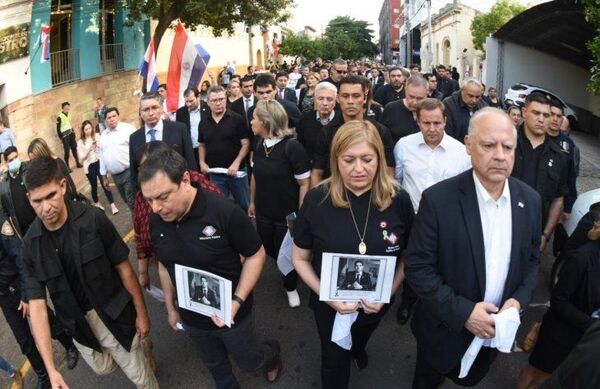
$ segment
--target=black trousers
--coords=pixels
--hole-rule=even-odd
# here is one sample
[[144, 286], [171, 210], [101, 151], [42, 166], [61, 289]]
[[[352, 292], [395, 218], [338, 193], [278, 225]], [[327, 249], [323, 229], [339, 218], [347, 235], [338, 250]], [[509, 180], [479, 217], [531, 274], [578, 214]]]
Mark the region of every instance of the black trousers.
[[[256, 223], [257, 231], [263, 243], [263, 245], [267, 254], [276, 261], [278, 257], [280, 248], [288, 229], [286, 221], [275, 221], [258, 214], [256, 216]], [[283, 277], [284, 288], [288, 291], [292, 291], [296, 289], [298, 276], [296, 271], [293, 270]]]
[[[0, 296], [0, 307], [9, 326], [19, 346], [22, 353], [26, 356], [37, 375], [42, 388], [50, 388], [50, 382], [43, 360], [36, 347], [27, 319], [22, 317], [22, 312], [17, 309], [20, 303], [20, 293], [18, 289], [6, 294]], [[48, 317], [50, 321], [52, 336], [56, 339], [67, 349], [73, 346], [72, 340], [65, 332], [62, 327], [55, 318], [54, 312], [48, 308]]]
[[64, 155], [64, 160], [68, 167], [69, 165], [69, 149], [70, 149], [77, 165], [80, 163], [78, 159], [76, 139], [75, 138], [75, 133], [71, 132], [70, 134], [60, 139], [63, 143]]
[[460, 371], [460, 364], [447, 374], [443, 374], [438, 372], [425, 360], [424, 356], [427, 352], [419, 342], [417, 342], [417, 358], [412, 387], [414, 389], [435, 389], [447, 378], [451, 379], [456, 385], [471, 387], [477, 385], [487, 375], [490, 366], [497, 356], [497, 351], [488, 347], [482, 347], [471, 368], [467, 376], [463, 378], [458, 378]]
[[361, 311], [357, 319], [351, 328], [352, 340], [352, 350], [346, 350], [331, 341], [331, 336], [336, 313], [333, 309], [323, 302], [316, 301], [317, 298], [311, 297], [311, 306], [313, 309], [321, 344], [321, 376], [323, 389], [343, 389], [348, 388], [349, 384], [351, 368], [351, 362], [353, 355], [357, 355], [365, 351], [368, 341], [380, 323], [383, 316], [389, 308], [390, 304], [386, 304], [378, 314], [372, 315], [366, 315]]

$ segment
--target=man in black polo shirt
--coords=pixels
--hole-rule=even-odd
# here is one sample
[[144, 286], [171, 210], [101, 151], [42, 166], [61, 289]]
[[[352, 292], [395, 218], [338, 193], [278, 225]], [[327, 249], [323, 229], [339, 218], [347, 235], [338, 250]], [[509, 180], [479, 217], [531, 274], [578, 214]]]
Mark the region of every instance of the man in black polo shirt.
[[426, 98], [427, 94], [427, 84], [424, 78], [419, 74], [408, 78], [405, 89], [405, 93], [406, 97], [401, 100], [390, 102], [384, 109], [381, 122], [390, 129], [394, 144], [402, 137], [416, 133], [420, 131], [419, 125], [416, 120], [416, 108], [418, 103]]
[[345, 123], [351, 120], [368, 120], [375, 125], [381, 137], [385, 149], [386, 161], [389, 174], [394, 175], [395, 161], [393, 154], [393, 140], [389, 129], [376, 121], [365, 115], [365, 105], [367, 97], [367, 91], [362, 76], [347, 76], [341, 80], [337, 100], [341, 110], [342, 115], [336, 115], [330, 123], [325, 126], [318, 137], [313, 160], [313, 164], [311, 172], [311, 187], [315, 186], [324, 179], [328, 178], [331, 174], [330, 167], [330, 151], [333, 138], [338, 129]]
[[[213, 376], [217, 388], [238, 388], [239, 384], [232, 372], [229, 355], [242, 370], [249, 372], [264, 368], [268, 382], [275, 382], [282, 366], [278, 341], [258, 343], [254, 329], [252, 310], [253, 301], [252, 292], [259, 278], [266, 260], [266, 254], [256, 230], [244, 212], [225, 198], [205, 191], [192, 184], [184, 160], [170, 149], [149, 156], [142, 167], [139, 176], [142, 193], [149, 202], [154, 213], [149, 220], [151, 237], [159, 263], [159, 275], [165, 298], [169, 324], [176, 331], [183, 324], [186, 333], [195, 343], [203, 361]], [[181, 265], [208, 272], [232, 281], [231, 328], [224, 328], [224, 323], [214, 315], [210, 318], [187, 309], [184, 301], [176, 302], [177, 280], [175, 276], [175, 265]]]
[[434, 74], [430, 73], [426, 73], [422, 76], [428, 81], [428, 86], [427, 97], [430, 98], [435, 98], [441, 101], [443, 100], [443, 96], [441, 92], [437, 90], [437, 83], [438, 83], [437, 79]]
[[470, 118], [476, 111], [488, 105], [482, 99], [484, 88], [480, 81], [474, 78], [468, 78], [460, 90], [445, 98], [443, 102], [445, 106], [446, 118], [447, 118], [445, 132], [450, 135], [462, 143], [464, 143], [464, 138], [467, 134]]
[[298, 141], [303, 145], [311, 161], [313, 160], [318, 137], [324, 126], [330, 122], [335, 118], [336, 112], [335, 107], [336, 103], [337, 89], [333, 84], [326, 82], [322, 82], [316, 85], [314, 94], [315, 110], [308, 111], [303, 114], [296, 129]]
[[448, 71], [444, 65], [438, 65], [436, 69], [437, 79], [437, 86], [438, 90], [442, 93], [443, 98], [449, 97], [456, 91], [460, 89], [458, 82], [452, 78], [452, 75], [450, 71]]
[[567, 177], [567, 165], [562, 151], [547, 135], [547, 129], [550, 123], [550, 103], [546, 96], [539, 93], [532, 93], [527, 97], [522, 111], [524, 120], [518, 129], [518, 138], [515, 161], [512, 176], [520, 179], [532, 187], [540, 194], [542, 201], [542, 220], [543, 232], [540, 245], [540, 251], [544, 250], [554, 231], [562, 213], [564, 205], [564, 196], [568, 194]]
[[226, 197], [231, 193], [236, 203], [245, 210], [248, 208], [249, 198], [249, 190], [245, 160], [250, 148], [250, 142], [248, 138], [248, 132], [243, 118], [237, 114], [226, 109], [226, 94], [225, 89], [219, 86], [209, 88], [208, 95], [208, 103], [211, 113], [204, 118], [201, 124], [199, 136], [200, 148], [200, 168], [202, 173], [210, 175], [210, 181], [219, 187]]
[[397, 67], [393, 67], [388, 70], [389, 79], [389, 83], [378, 88], [375, 92], [374, 96], [374, 100], [376, 101], [384, 107], [390, 102], [403, 99], [405, 96], [405, 92], [404, 87], [405, 79], [404, 74], [401, 68]]
[[158, 384], [141, 345], [141, 340], [149, 334], [150, 322], [141, 289], [134, 271], [128, 259], [129, 250], [104, 212], [95, 207], [64, 199], [67, 185], [55, 159], [51, 157], [41, 157], [31, 161], [25, 180], [29, 201], [38, 217], [32, 224], [24, 238], [23, 251], [23, 273], [29, 305], [32, 331], [39, 351], [44, 361], [53, 388], [67, 388], [65, 381], [54, 363], [47, 311], [46, 288], [57, 312], [57, 318], [72, 334], [76, 345], [84, 359], [97, 374], [107, 374], [119, 367], [138, 388], [151, 389], [158, 388]]
[[322, 80], [321, 82], [328, 82], [339, 88], [339, 83], [343, 77], [345, 77], [348, 73], [348, 65], [346, 61], [340, 58], [335, 59], [330, 70], [330, 74], [328, 78]]

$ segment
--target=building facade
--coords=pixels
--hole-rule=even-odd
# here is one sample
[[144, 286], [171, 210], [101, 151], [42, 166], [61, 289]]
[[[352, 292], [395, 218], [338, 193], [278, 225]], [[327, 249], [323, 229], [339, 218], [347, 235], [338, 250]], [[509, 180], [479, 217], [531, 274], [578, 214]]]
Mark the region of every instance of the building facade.
[[[150, 27], [148, 22], [127, 23], [126, 12], [117, 0], [41, 0], [31, 1], [5, 0], [0, 5], [0, 37], [18, 37], [17, 44], [21, 51], [8, 53], [0, 50], [0, 114], [3, 121], [13, 129], [19, 150], [24, 152], [32, 138], [41, 137], [46, 139], [57, 155], [62, 155], [62, 146], [55, 132], [55, 121], [64, 101], [70, 101], [74, 128], [78, 129], [83, 120], [94, 118], [94, 104], [97, 97], [103, 97], [107, 105], [115, 105], [120, 109], [124, 120], [137, 124], [138, 103], [132, 92], [135, 88], [138, 67], [147, 45]], [[41, 61], [40, 32], [43, 26], [51, 26], [49, 37], [49, 59], [45, 62]]]
[[383, 56], [384, 62], [388, 64], [397, 63], [399, 58], [400, 30], [404, 23], [404, 16], [403, 9], [401, 5], [401, 0], [384, 0], [379, 16], [379, 41], [380, 51]]

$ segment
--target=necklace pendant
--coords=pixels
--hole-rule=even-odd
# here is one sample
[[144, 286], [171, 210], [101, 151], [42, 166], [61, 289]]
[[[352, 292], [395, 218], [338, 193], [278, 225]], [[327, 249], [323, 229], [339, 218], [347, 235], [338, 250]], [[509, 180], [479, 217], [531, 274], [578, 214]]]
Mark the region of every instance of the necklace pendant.
[[359, 253], [362, 255], [366, 254], [367, 248], [366, 244], [362, 241], [361, 241], [358, 247]]

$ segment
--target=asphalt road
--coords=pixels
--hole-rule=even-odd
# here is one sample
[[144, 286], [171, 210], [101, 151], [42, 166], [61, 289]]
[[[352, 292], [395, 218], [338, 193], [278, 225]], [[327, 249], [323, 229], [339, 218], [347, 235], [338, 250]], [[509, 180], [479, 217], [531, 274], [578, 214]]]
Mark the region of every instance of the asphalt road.
[[[284, 361], [283, 375], [277, 383], [270, 385], [262, 378], [262, 374], [246, 374], [235, 370], [242, 388], [272, 388], [299, 389], [320, 387], [319, 368], [320, 364], [319, 341], [311, 310], [306, 305], [309, 291], [303, 284], [300, 288], [302, 307], [293, 310], [288, 307], [280, 276], [274, 262], [270, 261], [266, 267], [255, 293], [255, 317], [258, 334], [262, 339], [275, 338], [281, 342]], [[369, 368], [363, 371], [352, 368], [351, 388], [410, 388], [416, 355], [416, 345], [408, 326], [399, 326], [395, 321], [395, 305], [389, 312], [372, 338], [367, 349], [369, 357]], [[146, 299], [152, 322], [151, 336], [153, 340], [158, 370], [157, 378], [162, 388], [214, 388], [212, 380], [186, 335], [182, 332], [174, 333], [167, 324], [164, 306], [147, 295]], [[582, 192], [600, 187], [600, 139], [582, 134], [574, 134], [573, 138], [581, 149], [581, 169], [577, 188]], [[61, 362], [63, 374], [71, 388], [105, 388], [116, 389], [134, 387], [121, 372], [99, 377], [81, 360], [75, 370], [67, 370]], [[487, 377], [477, 388], [495, 389], [514, 387], [520, 370], [527, 360], [527, 354], [521, 351], [499, 356]], [[540, 320], [545, 310], [544, 304], [549, 300], [548, 282], [552, 258], [546, 254], [543, 260], [533, 304], [525, 314], [517, 338], [520, 343], [532, 321]], [[25, 361], [5, 321], [0, 319], [1, 354], [15, 366], [21, 367]], [[121, 212], [111, 218], [123, 237], [131, 230], [130, 214], [118, 198]], [[35, 388], [36, 376], [30, 369], [26, 379], [26, 388]], [[0, 388], [10, 388], [10, 380], [0, 372]], [[55, 353], [57, 361], [63, 361], [64, 353], [56, 342]], [[133, 242], [128, 242], [132, 253], [129, 257], [135, 262]], [[154, 267], [151, 271], [153, 283], [158, 284]], [[448, 389], [456, 386], [447, 381], [442, 387]]]

